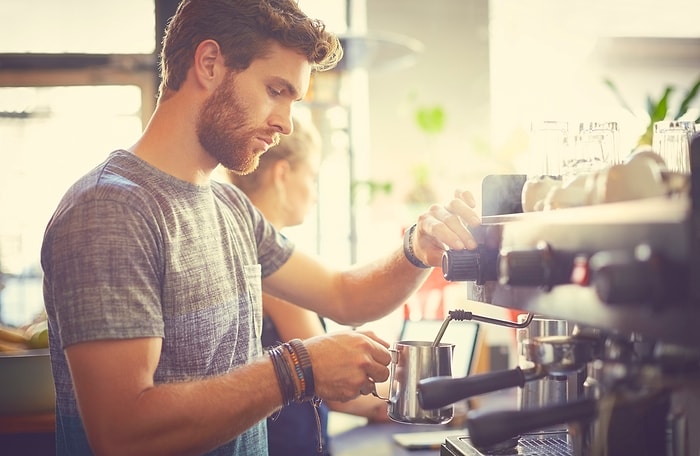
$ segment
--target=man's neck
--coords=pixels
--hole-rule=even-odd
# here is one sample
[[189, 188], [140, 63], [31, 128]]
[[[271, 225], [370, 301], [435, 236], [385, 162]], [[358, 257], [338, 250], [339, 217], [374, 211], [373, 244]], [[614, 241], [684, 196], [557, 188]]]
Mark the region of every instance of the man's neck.
[[197, 138], [195, 128], [195, 120], [192, 111], [197, 112], [190, 104], [188, 109], [177, 106], [183, 102], [175, 96], [158, 105], [141, 138], [128, 150], [157, 168], [180, 179], [199, 185], [208, 185], [211, 174], [217, 163], [203, 149]]

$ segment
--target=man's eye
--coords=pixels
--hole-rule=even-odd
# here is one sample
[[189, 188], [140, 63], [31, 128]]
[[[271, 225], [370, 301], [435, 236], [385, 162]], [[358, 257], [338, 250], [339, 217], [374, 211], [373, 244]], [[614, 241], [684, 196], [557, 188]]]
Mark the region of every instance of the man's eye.
[[280, 96], [282, 93], [282, 91], [271, 87], [270, 86], [269, 90], [271, 94], [272, 95], [276, 96]]

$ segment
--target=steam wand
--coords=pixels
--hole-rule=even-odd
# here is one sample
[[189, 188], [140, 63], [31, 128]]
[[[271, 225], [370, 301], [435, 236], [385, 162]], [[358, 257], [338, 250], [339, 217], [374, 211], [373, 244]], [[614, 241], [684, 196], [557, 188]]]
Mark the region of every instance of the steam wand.
[[474, 320], [501, 326], [520, 329], [529, 326], [534, 317], [534, 313], [528, 313], [526, 319], [520, 323], [483, 316], [477, 315], [469, 311], [459, 309], [450, 311], [442, 324], [432, 345], [434, 347], [438, 347], [448, 325], [451, 320], [457, 320], [461, 321], [466, 320]]

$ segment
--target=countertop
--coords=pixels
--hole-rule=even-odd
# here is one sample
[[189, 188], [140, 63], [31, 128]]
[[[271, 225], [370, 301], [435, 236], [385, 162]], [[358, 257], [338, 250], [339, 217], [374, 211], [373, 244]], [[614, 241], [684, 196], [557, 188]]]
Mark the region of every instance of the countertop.
[[[429, 455], [435, 456], [440, 454], [440, 443], [444, 441], [447, 435], [462, 435], [467, 431], [456, 428], [449, 428], [444, 425], [415, 425], [396, 423], [377, 423], [356, 427], [331, 437], [331, 448], [333, 456], [425, 456]], [[398, 433], [424, 433], [427, 432], [435, 433], [435, 447], [426, 449], [406, 449], [394, 441], [393, 436]]]
[[[440, 452], [440, 445], [436, 444], [434, 448], [422, 449], [406, 449], [395, 442], [394, 435], [400, 433], [419, 433], [430, 432], [436, 436], [430, 440], [442, 443], [447, 436], [461, 436], [467, 433], [465, 422], [466, 411], [456, 405], [456, 416], [452, 423], [444, 425], [415, 425], [392, 422], [367, 424], [364, 420], [331, 411], [329, 422], [329, 432], [331, 440], [331, 449], [333, 456], [438, 456]], [[517, 404], [517, 388], [510, 388], [479, 396], [471, 401], [472, 407], [482, 410], [515, 409]]]

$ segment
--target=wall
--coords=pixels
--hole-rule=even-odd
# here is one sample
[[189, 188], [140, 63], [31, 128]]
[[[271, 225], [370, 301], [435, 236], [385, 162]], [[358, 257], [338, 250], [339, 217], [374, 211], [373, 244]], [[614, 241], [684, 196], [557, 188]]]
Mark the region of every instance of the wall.
[[[424, 48], [416, 57], [413, 65], [394, 69], [370, 68], [367, 75], [368, 93], [368, 150], [356, 152], [366, 154], [370, 178], [380, 182], [392, 182], [393, 188], [391, 195], [380, 194], [358, 208], [358, 244], [360, 260], [375, 257], [378, 252], [397, 248], [400, 244], [402, 229], [415, 222], [417, 214], [426, 210], [431, 203], [446, 203], [456, 188], [474, 190], [479, 201], [481, 181], [486, 174], [511, 171], [509, 160], [490, 146], [491, 123], [489, 57], [489, 0], [438, 0], [430, 2], [415, 0], [368, 0], [367, 5], [367, 29], [369, 34], [383, 32], [399, 34], [420, 41]], [[443, 318], [434, 309], [450, 310], [465, 307], [466, 283], [446, 283], [440, 278], [409, 301], [412, 317]], [[437, 135], [428, 135], [419, 128], [415, 119], [416, 109], [438, 106], [445, 110], [444, 130]], [[435, 194], [418, 204], [408, 204], [406, 200], [414, 185], [413, 171], [420, 163], [430, 163], [428, 184]], [[404, 317], [399, 312], [380, 321], [366, 326], [389, 338], [397, 320]], [[512, 331], [489, 328], [485, 331], [489, 344], [498, 345], [511, 343]], [[499, 318], [510, 318], [503, 309], [480, 305], [475, 311]]]
[[[523, 172], [528, 159], [529, 121], [545, 118], [572, 120], [617, 120], [621, 124], [624, 147], [630, 149], [645, 124], [645, 97], [660, 95], [666, 84], [676, 85], [679, 94], [700, 76], [700, 30], [697, 26], [700, 2], [684, 0], [673, 0], [661, 7], [656, 1], [508, 0], [439, 0], [428, 2], [413, 0], [371, 0], [367, 2], [368, 30], [400, 33], [421, 41], [425, 47], [413, 66], [394, 71], [369, 71], [369, 148], [366, 152], [371, 176], [377, 181], [392, 181], [395, 187], [391, 196], [378, 196], [360, 211], [359, 258], [375, 256], [378, 249], [395, 248], [400, 229], [411, 223], [419, 209], [405, 205], [405, 197], [411, 187], [411, 168], [423, 159], [433, 162], [431, 183], [436, 191], [436, 202], [446, 201], [455, 187], [469, 188], [480, 195], [480, 181], [489, 173]], [[443, 105], [447, 116], [445, 131], [435, 138], [421, 134], [412, 117], [417, 106]], [[607, 76], [618, 84], [636, 112], [626, 112], [602, 82]], [[461, 294], [457, 293], [454, 303], [460, 304]], [[699, 113], [697, 99], [693, 106]]]
[[[488, 0], [439, 0], [431, 2], [416, 0], [367, 1], [367, 24], [369, 32], [387, 32], [400, 34], [422, 42], [424, 49], [417, 57], [414, 65], [394, 70], [370, 70], [368, 74], [369, 118], [369, 158], [371, 178], [381, 182], [388, 181], [394, 183], [391, 195], [373, 199], [372, 209], [360, 215], [360, 220], [371, 220], [360, 233], [360, 245], [369, 238], [397, 236], [401, 228], [412, 222], [416, 212], [404, 204], [413, 184], [413, 171], [417, 163], [430, 162], [430, 182], [435, 192], [434, 202], [447, 201], [456, 187], [473, 188], [479, 185], [483, 173], [494, 164], [487, 145], [490, 131], [488, 31]], [[445, 113], [444, 131], [437, 135], [427, 135], [418, 128], [414, 117], [417, 107], [441, 106]], [[425, 201], [419, 209], [426, 209], [429, 203]], [[382, 247], [378, 244], [369, 250]]]
[[[700, 30], [697, 19], [700, 15], [700, 2], [689, 0], [670, 0], [662, 5], [654, 0], [524, 0], [516, 2], [508, 0], [490, 0], [491, 71], [493, 115], [504, 134], [494, 134], [497, 148], [510, 139], [511, 155], [519, 166], [527, 161], [527, 135], [531, 120], [619, 121], [625, 152], [631, 149], [648, 122], [646, 115], [646, 96], [660, 97], [667, 84], [677, 88], [669, 107], [675, 112], [681, 96], [700, 76]], [[607, 78], [614, 80], [635, 113], [626, 111], [603, 82]], [[697, 116], [700, 112], [697, 99], [693, 105]]]

